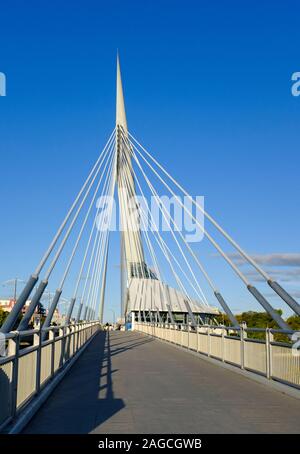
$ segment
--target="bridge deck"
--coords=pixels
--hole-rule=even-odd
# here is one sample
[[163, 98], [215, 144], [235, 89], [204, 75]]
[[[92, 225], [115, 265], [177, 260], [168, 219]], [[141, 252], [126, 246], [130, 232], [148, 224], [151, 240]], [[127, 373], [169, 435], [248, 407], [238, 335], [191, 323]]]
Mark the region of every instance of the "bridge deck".
[[267, 386], [220, 367], [172, 346], [133, 332], [113, 332], [108, 334], [99, 333], [27, 427], [24, 433], [207, 433], [300, 433], [300, 400], [285, 395]]

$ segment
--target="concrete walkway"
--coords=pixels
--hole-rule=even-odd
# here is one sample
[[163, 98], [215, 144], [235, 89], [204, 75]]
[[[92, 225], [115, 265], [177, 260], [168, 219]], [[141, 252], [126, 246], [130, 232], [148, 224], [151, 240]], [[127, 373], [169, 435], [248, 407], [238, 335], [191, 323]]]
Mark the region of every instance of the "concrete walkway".
[[134, 332], [113, 332], [98, 334], [90, 345], [24, 431], [24, 433], [149, 433], [176, 433], [181, 434], [200, 433], [300, 433], [300, 400], [285, 395], [267, 386], [213, 364], [170, 345]]

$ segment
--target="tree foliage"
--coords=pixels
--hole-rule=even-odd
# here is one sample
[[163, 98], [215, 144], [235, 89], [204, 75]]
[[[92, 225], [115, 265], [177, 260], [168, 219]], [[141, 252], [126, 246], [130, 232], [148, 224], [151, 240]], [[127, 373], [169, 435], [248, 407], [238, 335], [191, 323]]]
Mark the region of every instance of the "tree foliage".
[[8, 315], [8, 312], [3, 310], [4, 309], [0, 308], [0, 327], [2, 326], [4, 322]]
[[[275, 329], [279, 329], [277, 323], [273, 320], [271, 316], [265, 312], [247, 311], [235, 316], [239, 324], [245, 323], [248, 328], [259, 328], [264, 329], [268, 328]], [[300, 316], [295, 315], [289, 317], [286, 321], [292, 330], [300, 331]], [[227, 326], [232, 326], [231, 322], [227, 315], [222, 313], [216, 317], [219, 324]], [[261, 339], [265, 339], [265, 332], [253, 332], [249, 331], [246, 335], [250, 338]], [[274, 341], [286, 342], [290, 342], [288, 336], [280, 333], [274, 333]], [[278, 309], [277, 312], [282, 317], [282, 310]]]

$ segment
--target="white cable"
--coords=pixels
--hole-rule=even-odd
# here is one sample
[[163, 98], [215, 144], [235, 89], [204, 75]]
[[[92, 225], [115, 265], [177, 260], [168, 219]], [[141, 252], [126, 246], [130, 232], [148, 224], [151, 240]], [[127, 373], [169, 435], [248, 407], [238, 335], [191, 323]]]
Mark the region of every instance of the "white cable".
[[[108, 233], [103, 231], [104, 220], [104, 216], [102, 216], [101, 221], [101, 225], [99, 226], [99, 230], [101, 233], [101, 240], [99, 236], [99, 240], [93, 268], [92, 277], [90, 284], [87, 300], [86, 309], [91, 308], [93, 303], [94, 294], [97, 283], [97, 277], [99, 274], [99, 262], [102, 255], [102, 251], [103, 247], [105, 234]], [[115, 163], [116, 155], [114, 155], [110, 171], [110, 176], [106, 191], [109, 188], [111, 188], [109, 192], [110, 193], [114, 187], [116, 167]], [[113, 206], [112, 201], [112, 196], [109, 200], [110, 205], [109, 208], [109, 222], [111, 222], [110, 218]]]
[[203, 227], [193, 215], [186, 207], [172, 190], [169, 186], [161, 177], [156, 171], [153, 167], [134, 145], [131, 141], [134, 148], [155, 174], [168, 190], [175, 198], [181, 206], [189, 215], [193, 221], [197, 224], [204, 234], [228, 263], [239, 277], [244, 282], [247, 287], [250, 283], [243, 273], [239, 269], [232, 261], [222, 249], [219, 245]]
[[[99, 188], [103, 178], [104, 174], [105, 171], [110, 159], [109, 155], [108, 158], [103, 169], [103, 171], [100, 177], [95, 190], [87, 212], [83, 223], [72, 251], [71, 255], [68, 262], [63, 276], [60, 284], [59, 289], [62, 289], [63, 286], [69, 271], [76, 252], [80, 241], [91, 211], [94, 204], [94, 202], [98, 193]], [[113, 152], [108, 153], [111, 155], [112, 153]]]
[[[170, 228], [171, 232], [172, 235], [180, 252], [183, 257], [186, 264], [187, 264], [188, 268], [192, 275], [197, 287], [198, 287], [199, 291], [196, 290], [195, 287], [182, 269], [177, 260], [177, 263], [180, 268], [185, 275], [186, 278], [200, 299], [205, 305], [209, 306], [207, 299], [201, 287], [198, 282], [194, 273], [176, 237], [172, 229]], [[132, 172], [135, 180], [143, 197], [144, 198], [146, 197], [145, 196], [140, 184], [137, 176], [136, 173], [132, 167]], [[144, 178], [146, 177], [146, 183], [147, 182], [152, 194], [154, 195], [152, 190], [148, 182], [149, 181], [147, 177], [145, 175], [143, 170], [139, 162], [136, 157], [136, 161], [143, 174]], [[165, 220], [167, 221], [167, 220], [164, 213], [162, 212], [163, 215]], [[168, 251], [171, 253], [170, 249], [168, 247]], [[150, 214], [150, 211], [148, 207], [148, 211]], [[159, 209], [160, 209], [159, 203], [158, 205]], [[151, 218], [153, 219], [152, 215], [151, 213]], [[170, 223], [168, 223], [169, 227], [170, 227]], [[128, 167], [129, 169], [129, 166], [127, 162]], [[174, 259], [175, 261], [175, 257], [173, 257]]]
[[[99, 254], [100, 247], [104, 233], [102, 230], [102, 228], [104, 221], [104, 217], [102, 216], [100, 225], [97, 232], [93, 249], [90, 259], [88, 268], [87, 279], [85, 283], [82, 295], [82, 300], [84, 300], [85, 293], [87, 285], [88, 278], [91, 277], [88, 294], [87, 299], [87, 304], [84, 304], [86, 310], [88, 307], [90, 302], [89, 299], [91, 292], [91, 290], [94, 284], [94, 277], [95, 269], [97, 261], [97, 258]], [[106, 178], [105, 187], [103, 191], [108, 189], [113, 172], [112, 171], [114, 160], [112, 158], [111, 166]], [[95, 252], [96, 247], [96, 253], [94, 261], [93, 270], [90, 275], [90, 270], [92, 265]]]
[[[126, 155], [126, 151], [122, 148], [119, 152], [119, 162], [118, 185], [120, 202], [120, 208], [122, 211], [122, 206], [128, 206], [128, 199], [127, 202], [125, 198], [129, 193], [129, 183], [124, 181], [124, 176], [125, 174], [124, 169], [120, 163], [120, 157], [122, 165], [122, 161]], [[132, 256], [132, 250], [137, 251], [138, 259], [141, 266], [141, 273], [144, 278], [146, 278], [144, 266], [144, 257], [141, 256], [142, 252], [137, 242], [137, 238], [136, 234], [126, 236]], [[133, 228], [132, 217], [128, 213], [126, 218], [125, 213], [121, 212], [122, 230], [134, 232], [136, 230]], [[128, 261], [126, 257], [127, 271], [128, 274], [128, 266], [131, 267], [131, 262]], [[132, 266], [137, 267], [138, 263], [132, 263]], [[136, 268], [136, 272], [138, 276], [138, 271]], [[131, 151], [127, 149], [127, 153]], [[123, 140], [120, 144], [123, 145]], [[128, 225], [128, 218], [129, 222], [130, 225]], [[131, 274], [131, 268], [130, 270], [130, 276]], [[125, 192], [125, 188], [126, 190], [126, 195]]]
[[[151, 244], [147, 230], [147, 226], [145, 223], [144, 218], [143, 220], [144, 232], [145, 234], [146, 244], [150, 254], [152, 261], [152, 263], [157, 272], [158, 278], [160, 280], [162, 280], [162, 274], [160, 268], [158, 264], [158, 261], [153, 248]], [[124, 158], [123, 158], [124, 160], [126, 159]]]
[[[182, 240], [189, 251], [196, 262], [200, 269], [213, 291], [217, 290], [215, 285], [214, 285], [212, 280], [204, 268], [202, 264], [194, 252], [189, 245], [184, 236], [178, 227], [177, 223], [174, 220], [166, 209], [163, 203], [162, 202], [161, 206], [165, 213], [168, 217], [169, 221], [171, 221], [173, 226], [175, 229], [179, 234]], [[149, 186], [157, 204], [158, 206], [159, 202], [155, 199], [160, 199], [157, 192], [152, 185], [145, 174], [144, 173], [144, 178], [145, 178]]]
[[[88, 252], [92, 238], [96, 224], [96, 223], [100, 209], [100, 205], [98, 205], [96, 213], [88, 242], [87, 245], [83, 259], [80, 270], [78, 275], [76, 284], [73, 297], [76, 298], [78, 290], [82, 276], [87, 257], [88, 253]], [[107, 178], [106, 179], [103, 186], [103, 190], [101, 194], [101, 196], [102, 196], [105, 189]], [[108, 177], [108, 175], [110, 171], [110, 169], [107, 174]]]
[[36, 269], [34, 274], [37, 276], [39, 275], [41, 271], [49, 257], [57, 242], [69, 219], [80, 198], [84, 191], [93, 174], [99, 163], [102, 156], [106, 150], [109, 144], [111, 139], [115, 132], [115, 127], [109, 138], [106, 144], [97, 160], [90, 173], [84, 184], [78, 194], [66, 216], [59, 228], [50, 245], [45, 253]]
[[[172, 264], [168, 253], [166, 250], [167, 248], [170, 253], [170, 250], [164, 241], [160, 234], [156, 225], [154, 221], [151, 213], [148, 207], [147, 206], [148, 212], [149, 214], [154, 226], [154, 228], [158, 236], [159, 240], [159, 242], [153, 232], [151, 233], [153, 234], [155, 239], [160, 247], [163, 253], [171, 268], [173, 274], [177, 283], [182, 291], [189, 300], [191, 301], [191, 300], [181, 280], [177, 274]], [[174, 260], [179, 267], [181, 271], [184, 275], [196, 293], [198, 294], [196, 290], [184, 271], [183, 270], [178, 262], [175, 258], [176, 257], [172, 256]], [[140, 210], [141, 214], [145, 216], [144, 210]], [[201, 296], [200, 298], [203, 303]], [[141, 190], [142, 194], [144, 193]]]
[[267, 281], [272, 280], [270, 276], [247, 254], [233, 239], [217, 222], [214, 218], [210, 215], [195, 201], [193, 199], [177, 181], [165, 170], [163, 166], [158, 163], [158, 162], [143, 146], [128, 132], [129, 135], [141, 148], [151, 159], [164, 173], [192, 202], [204, 215], [233, 246], [237, 249], [241, 256], [249, 262]]
[[56, 264], [65, 245], [69, 237], [71, 232], [83, 206], [96, 179], [100, 171], [102, 164], [104, 160], [105, 156], [104, 156], [101, 161], [97, 170], [80, 204], [64, 237], [46, 273], [44, 280], [47, 281], [49, 278]]
[[[111, 176], [110, 185], [110, 192], [109, 190], [110, 197], [109, 201], [110, 205], [109, 208], [108, 221], [107, 228], [105, 234], [105, 240], [103, 236], [103, 245], [101, 249], [101, 252], [99, 256], [97, 270], [95, 285], [94, 287], [92, 296], [90, 301], [91, 311], [96, 311], [97, 303], [97, 296], [99, 296], [100, 279], [102, 275], [104, 263], [104, 254], [107, 254], [108, 248], [109, 235], [111, 226], [111, 222], [113, 206], [113, 196], [115, 185], [115, 170], [116, 166], [115, 165]], [[103, 260], [100, 259], [103, 255]], [[116, 154], [114, 158], [116, 160]]]

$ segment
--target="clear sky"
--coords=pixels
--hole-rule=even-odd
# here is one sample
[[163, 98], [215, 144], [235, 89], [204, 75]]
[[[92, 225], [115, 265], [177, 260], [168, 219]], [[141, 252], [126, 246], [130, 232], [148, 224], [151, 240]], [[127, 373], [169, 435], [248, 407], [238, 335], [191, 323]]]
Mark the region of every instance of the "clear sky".
[[[205, 1], [201, 0], [119, 1], [32, 1], [11, 0], [2, 4], [0, 10], [0, 69], [7, 77], [7, 97], [0, 97], [1, 209], [0, 240], [0, 283], [17, 275], [24, 279], [32, 272], [107, 138], [115, 124], [115, 70], [116, 48], [120, 51], [129, 129], [170, 171], [193, 195], [205, 195], [206, 207], [249, 253], [259, 255], [266, 266], [296, 297], [300, 296], [299, 212], [299, 143], [300, 99], [291, 95], [291, 74], [300, 70], [299, 22], [300, 8], [298, 1]], [[206, 244], [200, 244], [199, 252], [234, 310], [256, 308], [231, 272]], [[110, 273], [106, 307], [119, 311], [117, 268], [119, 262], [117, 237], [109, 264]], [[59, 270], [48, 287], [56, 289]], [[278, 308], [282, 304], [273, 296], [269, 299]], [[284, 260], [283, 254], [297, 254]], [[70, 275], [69, 292], [74, 284]], [[261, 287], [267, 296], [271, 290]]]

